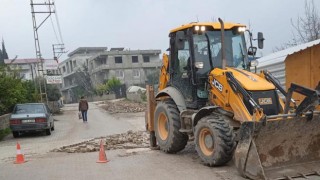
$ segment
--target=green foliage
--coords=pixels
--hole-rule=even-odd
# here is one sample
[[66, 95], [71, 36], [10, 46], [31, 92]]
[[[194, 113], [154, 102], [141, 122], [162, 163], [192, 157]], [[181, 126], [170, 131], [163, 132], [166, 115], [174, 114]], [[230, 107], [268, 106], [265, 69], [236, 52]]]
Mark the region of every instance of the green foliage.
[[156, 70], [151, 71], [147, 76], [147, 80], [148, 84], [154, 84], [152, 85], [157, 84], [158, 84], [159, 78], [159, 74], [160, 74], [159, 70], [156, 69]]
[[0, 78], [0, 85], [1, 83], [0, 90], [0, 114], [4, 114], [10, 112], [15, 104], [18, 103], [23, 103], [27, 102], [27, 90], [24, 88], [23, 83], [21, 80], [21, 79], [14, 78], [10, 76], [3, 76], [1, 77]]
[[0, 141], [6, 136], [11, 133], [11, 132], [10, 128], [5, 128], [7, 129], [0, 130]]
[[58, 101], [60, 99], [61, 95], [61, 94], [58, 87], [56, 86], [58, 85], [52, 84], [47, 84], [47, 96], [49, 101]]
[[108, 79], [106, 86], [107, 86], [107, 90], [114, 92], [115, 92], [116, 88], [120, 86], [121, 85], [121, 81], [115, 77], [112, 77], [109, 81]]
[[87, 94], [86, 90], [84, 89], [82, 88], [84, 87], [78, 86], [74, 88], [72, 88], [72, 96], [73, 102], [77, 102], [80, 98], [82, 96], [86, 96]]
[[2, 43], [2, 58], [4, 59], [8, 59], [9, 58], [7, 53], [6, 50], [5, 45], [3, 40]]
[[36, 91], [35, 83], [33, 81], [29, 80], [25, 81], [22, 82], [23, 87], [27, 92], [26, 101], [29, 102], [36, 102], [40, 100], [40, 96], [39, 95]]
[[93, 87], [91, 77], [88, 68], [85, 63], [81, 66], [83, 67], [79, 69], [75, 72], [75, 82], [78, 86], [76, 90], [74, 92], [75, 96], [81, 97], [79, 96], [90, 96], [94, 94], [95, 92], [95, 88]]
[[95, 91], [97, 95], [102, 96], [107, 90], [107, 85], [105, 84], [100, 84], [96, 86]]

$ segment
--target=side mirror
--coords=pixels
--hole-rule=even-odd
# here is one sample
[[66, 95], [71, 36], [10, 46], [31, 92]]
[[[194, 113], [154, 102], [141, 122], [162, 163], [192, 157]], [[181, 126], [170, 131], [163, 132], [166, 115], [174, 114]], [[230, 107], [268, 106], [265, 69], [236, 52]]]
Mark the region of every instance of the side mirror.
[[252, 47], [252, 46], [248, 48], [248, 55], [255, 56], [257, 51], [257, 48], [256, 47]]
[[263, 45], [264, 47], [263, 42], [265, 40], [263, 36], [263, 33], [262, 32], [258, 32], [258, 47], [259, 49], [263, 49]]
[[184, 49], [185, 41], [184, 43], [185, 39], [185, 35], [183, 31], [179, 31], [176, 33], [175, 42], [175, 46], [177, 49], [178, 50], [182, 50]]

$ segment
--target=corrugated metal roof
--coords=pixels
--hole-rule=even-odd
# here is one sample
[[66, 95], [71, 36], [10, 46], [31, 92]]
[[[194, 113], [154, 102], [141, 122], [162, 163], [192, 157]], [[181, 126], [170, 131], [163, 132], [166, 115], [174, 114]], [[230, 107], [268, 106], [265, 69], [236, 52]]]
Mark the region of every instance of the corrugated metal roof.
[[259, 63], [258, 67], [262, 67], [277, 63], [284, 62], [287, 56], [293, 54], [293, 53], [301, 51], [309, 47], [311, 47], [320, 44], [320, 39], [313, 41], [303, 44], [296, 46], [280, 51], [271, 54], [260, 58], [258, 59]]

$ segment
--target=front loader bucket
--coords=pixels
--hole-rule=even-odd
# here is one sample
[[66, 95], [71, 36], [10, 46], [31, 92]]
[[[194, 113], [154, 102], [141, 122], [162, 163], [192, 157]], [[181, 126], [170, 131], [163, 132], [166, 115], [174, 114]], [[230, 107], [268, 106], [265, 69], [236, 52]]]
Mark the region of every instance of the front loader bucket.
[[305, 117], [279, 118], [277, 120], [267, 121], [266, 123], [258, 122], [246, 122], [242, 123], [239, 133], [239, 141], [235, 153], [235, 164], [238, 170], [242, 175], [251, 179], [289, 179], [299, 177], [305, 178], [310, 176], [320, 180], [320, 116], [315, 114], [311, 120], [309, 120]]

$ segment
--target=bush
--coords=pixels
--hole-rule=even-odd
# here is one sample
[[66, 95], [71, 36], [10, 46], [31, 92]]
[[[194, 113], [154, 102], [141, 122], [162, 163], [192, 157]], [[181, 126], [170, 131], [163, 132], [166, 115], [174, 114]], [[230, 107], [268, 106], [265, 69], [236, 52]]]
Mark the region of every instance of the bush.
[[23, 103], [27, 102], [27, 99], [28, 93], [23, 84], [21, 80], [21, 79], [14, 78], [9, 76], [3, 76], [1, 77], [0, 78], [0, 85], [1, 83], [0, 90], [0, 115], [7, 113], [12, 111], [12, 109], [16, 103]]
[[11, 133], [11, 130], [8, 128], [7, 128], [3, 130], [0, 130], [0, 141], [6, 136]]

